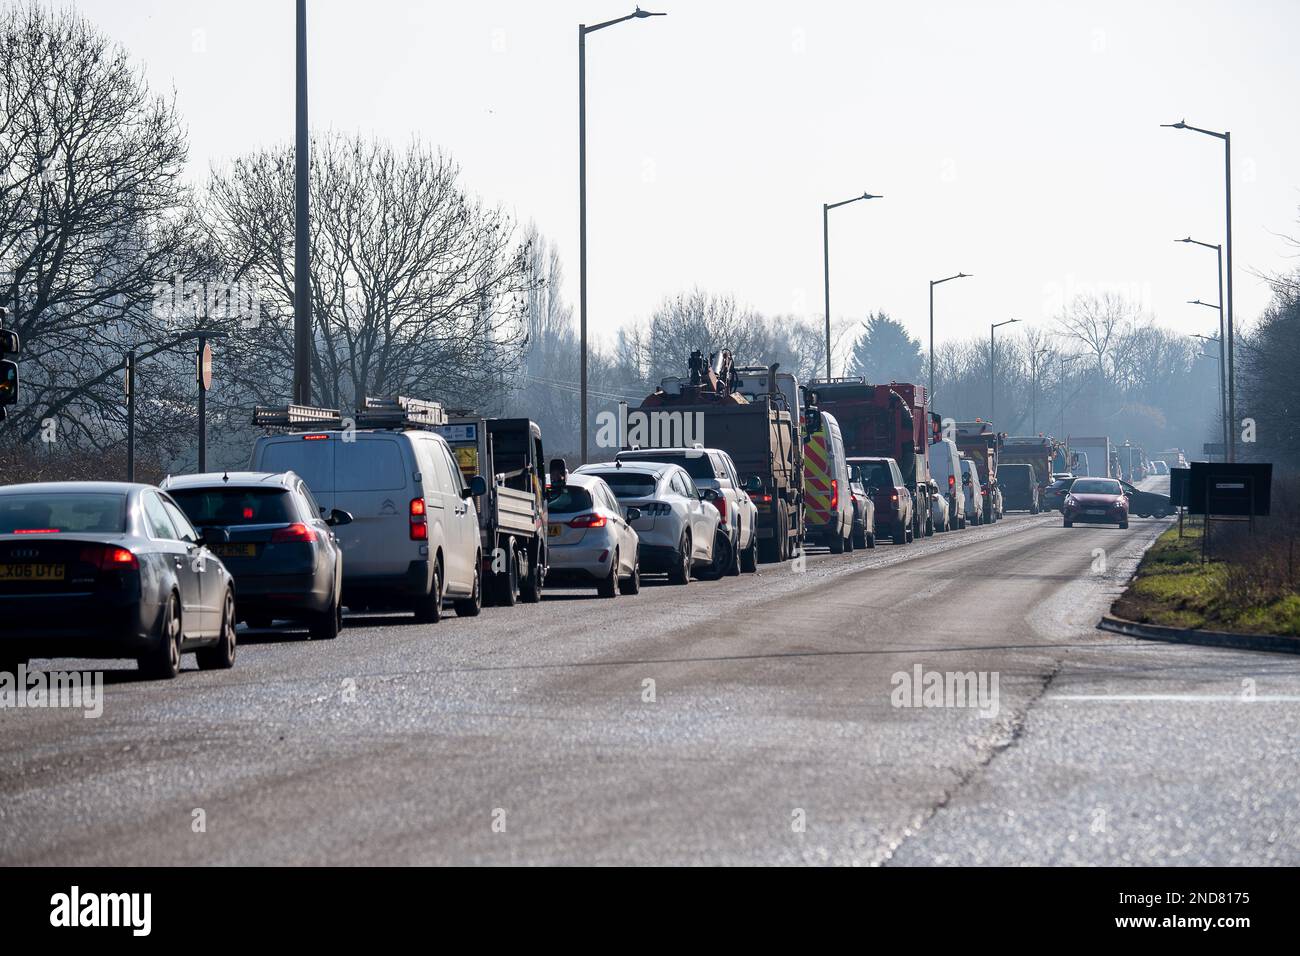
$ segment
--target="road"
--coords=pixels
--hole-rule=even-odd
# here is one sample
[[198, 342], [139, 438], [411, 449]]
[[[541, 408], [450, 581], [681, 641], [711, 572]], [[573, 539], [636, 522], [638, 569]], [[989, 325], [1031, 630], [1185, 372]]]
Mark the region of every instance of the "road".
[[[189, 669], [172, 683], [140, 682], [131, 670], [110, 671], [101, 718], [68, 709], [0, 710], [0, 864], [18, 864], [1291, 864], [1300, 863], [1300, 816], [1295, 793], [1300, 717], [1300, 658], [1134, 641], [1094, 628], [1165, 521], [1135, 519], [1128, 530], [1060, 527], [1059, 517], [1015, 515], [996, 525], [846, 556], [812, 553], [804, 565], [760, 566], [759, 574], [678, 588], [648, 583], [640, 596], [601, 600], [578, 590], [548, 594], [544, 603], [421, 627], [402, 616], [349, 617], [344, 635], [330, 644], [269, 632], [244, 633], [237, 667], [220, 674]], [[922, 672], [972, 672], [997, 685], [997, 713], [966, 706], [898, 707], [898, 675]]]

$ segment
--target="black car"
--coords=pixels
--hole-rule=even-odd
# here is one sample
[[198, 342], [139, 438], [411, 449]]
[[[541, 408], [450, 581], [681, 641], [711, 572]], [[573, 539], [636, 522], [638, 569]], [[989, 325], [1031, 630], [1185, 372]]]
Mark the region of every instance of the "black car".
[[213, 547], [236, 580], [237, 618], [256, 628], [270, 627], [276, 619], [305, 622], [314, 639], [334, 639], [341, 629], [342, 550], [331, 527], [352, 522], [352, 515], [335, 509], [326, 517], [302, 478], [290, 471], [281, 473], [248, 472], [212, 473], [169, 478], [162, 484], [198, 528], [224, 529], [228, 540]]
[[1152, 517], [1163, 518], [1173, 513], [1173, 507], [1169, 496], [1153, 492], [1140, 490], [1128, 482], [1119, 480], [1129, 501], [1129, 507], [1130, 513], [1139, 517]]
[[179, 672], [182, 652], [195, 652], [200, 669], [229, 668], [236, 657], [234, 579], [208, 548], [225, 539], [216, 529], [200, 535], [168, 494], [148, 485], [111, 482], [56, 482], [12, 485], [0, 488], [0, 670], [12, 670], [32, 657], [136, 658], [142, 672], [156, 678], [172, 678]]
[[1075, 478], [1072, 474], [1067, 476], [1054, 478], [1043, 491], [1041, 507], [1046, 510], [1062, 511], [1064, 501]]
[[1040, 509], [1040, 491], [1035, 470], [1032, 465], [1019, 463], [1001, 464], [997, 470], [997, 481], [1003, 496], [1003, 511], [1022, 510], [1038, 515]]

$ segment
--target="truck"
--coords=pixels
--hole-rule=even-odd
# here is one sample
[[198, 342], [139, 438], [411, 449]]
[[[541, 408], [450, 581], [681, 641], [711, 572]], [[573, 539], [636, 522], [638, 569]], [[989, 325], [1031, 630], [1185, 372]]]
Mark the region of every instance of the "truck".
[[1004, 436], [998, 433], [991, 422], [978, 419], [971, 422], [955, 422], [955, 442], [963, 456], [973, 461], [980, 480], [980, 499], [983, 503], [983, 523], [991, 523], [1001, 518], [1003, 514], [1001, 494], [997, 484], [997, 470]]
[[486, 491], [476, 499], [482, 549], [483, 595], [486, 601], [501, 606], [513, 606], [520, 600], [531, 604], [540, 601], [547, 567], [546, 531], [548, 527], [545, 461], [540, 427], [528, 418], [486, 418], [464, 409], [448, 411], [445, 423], [434, 428], [447, 442], [467, 484], [476, 474], [485, 477]]
[[1115, 477], [1113, 469], [1112, 444], [1107, 436], [1087, 436], [1081, 437], [1072, 435], [1068, 437], [1067, 444], [1072, 455], [1082, 452], [1086, 454], [1086, 458], [1071, 458], [1072, 470], [1077, 476], [1096, 477]]
[[933, 535], [934, 531], [928, 458], [929, 438], [932, 426], [925, 387], [908, 383], [869, 384], [859, 376], [812, 380], [806, 387], [805, 404], [833, 414], [841, 430], [847, 457], [887, 457], [895, 460], [915, 503], [912, 519], [913, 537]]
[[1067, 460], [1064, 450], [1064, 442], [1047, 435], [1008, 436], [1003, 439], [998, 455], [999, 466], [1005, 464], [1028, 464], [1033, 466], [1040, 491], [1044, 490], [1051, 481], [1052, 472], [1061, 472], [1067, 470]]
[[[691, 353], [688, 379], [668, 378], [630, 415], [639, 415], [637, 434], [646, 440], [647, 447], [706, 446], [728, 452], [734, 463], [743, 487], [757, 507], [758, 559], [765, 563], [781, 562], [800, 553], [804, 538], [804, 456], [798, 412], [781, 386], [777, 363], [767, 367], [767, 385], [750, 398], [738, 391], [736, 372], [727, 349], [706, 359], [699, 349]], [[679, 434], [672, 434], [674, 424], [693, 432], [693, 441], [684, 441]], [[667, 428], [657, 422], [655, 416], [667, 417]], [[623, 443], [627, 448], [635, 447], [625, 439]]]

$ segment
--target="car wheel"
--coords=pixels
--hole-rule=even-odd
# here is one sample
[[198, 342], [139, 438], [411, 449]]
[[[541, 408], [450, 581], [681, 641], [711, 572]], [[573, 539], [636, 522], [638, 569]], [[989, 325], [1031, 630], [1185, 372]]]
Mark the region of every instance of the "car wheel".
[[876, 546], [876, 536], [874, 531], [869, 533], [865, 537], [865, 545], [867, 549], [874, 549]]
[[1126, 530], [1129, 526], [1129, 522], [1126, 520], [1119, 524], [1119, 528], [1122, 530]]
[[689, 584], [692, 564], [691, 539], [689, 533], [683, 532], [679, 545], [675, 563], [669, 574], [669, 582], [676, 585], [684, 585]]
[[729, 542], [728, 551], [728, 560], [725, 572], [726, 576], [738, 576], [741, 572], [741, 553], [738, 546], [740, 533], [740, 529], [736, 527], [736, 536], [733, 542]]
[[180, 671], [180, 647], [183, 631], [182, 613], [179, 599], [174, 591], [169, 596], [160, 618], [157, 646], [137, 660], [138, 667], [145, 676], [154, 679], [173, 679]]
[[639, 593], [640, 589], [640, 577], [639, 554], [635, 561], [631, 575], [620, 580], [619, 585], [619, 592], [624, 595], [634, 595]]
[[907, 531], [906, 526], [901, 517], [895, 525], [892, 535], [892, 542], [896, 545], [902, 545], [906, 543], [907, 539]]
[[836, 531], [827, 542], [831, 553], [836, 554], [841, 554], [844, 550], [844, 538]]
[[924, 537], [932, 537], [935, 533], [935, 526], [932, 514], [927, 516], [925, 526]]
[[519, 568], [520, 554], [511, 546], [509, 550], [506, 569], [501, 573], [493, 575], [494, 589], [494, 604], [498, 606], [513, 607], [518, 603], [520, 587], [520, 579]]
[[853, 536], [855, 548], [864, 548], [867, 546], [866, 542], [867, 538], [864, 522], [855, 522], [853, 528]]
[[237, 645], [235, 625], [235, 603], [233, 590], [227, 589], [223, 607], [221, 627], [217, 644], [199, 649], [196, 653], [196, 660], [200, 669], [205, 670], [228, 669], [233, 666], [237, 652]]
[[317, 614], [310, 623], [310, 635], [313, 640], [331, 640], [336, 638], [342, 629], [342, 606], [336, 594], [332, 607], [324, 612]]
[[438, 623], [442, 617], [443, 577], [441, 563], [435, 563], [433, 577], [429, 594], [417, 599], [415, 606], [415, 618], [418, 623]]
[[520, 560], [525, 564], [526, 572], [521, 577], [519, 591], [521, 600], [525, 603], [540, 603], [543, 588], [544, 572], [543, 562], [540, 557], [541, 545], [538, 544], [538, 555], [534, 556], [526, 553], [520, 554]]
[[620, 559], [617, 549], [613, 554], [609, 573], [597, 583], [597, 595], [602, 598], [614, 598], [617, 594], [618, 571]]
[[469, 598], [455, 600], [453, 606], [458, 616], [465, 617], [474, 617], [480, 614], [482, 607], [482, 568], [481, 555], [477, 555], [475, 561], [475, 573], [472, 594]]
[[844, 549], [846, 553], [853, 553], [855, 549], [855, 546], [853, 530], [851, 523], [849, 527], [846, 531], [844, 539]]

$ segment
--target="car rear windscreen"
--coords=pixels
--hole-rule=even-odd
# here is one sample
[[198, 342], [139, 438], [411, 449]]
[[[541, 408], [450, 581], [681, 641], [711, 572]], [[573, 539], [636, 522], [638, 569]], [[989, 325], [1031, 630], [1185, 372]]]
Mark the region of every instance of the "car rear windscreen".
[[573, 485], [569, 485], [551, 496], [548, 500], [548, 509], [551, 514], [566, 514], [589, 511], [593, 508], [592, 498], [587, 490]]
[[125, 494], [65, 492], [41, 493], [0, 494], [0, 534], [45, 533], [75, 533], [118, 534], [125, 532], [126, 500]]
[[175, 489], [168, 491], [194, 525], [227, 527], [240, 525], [287, 524], [300, 520], [287, 490], [276, 488], [256, 488], [223, 487]]
[[707, 454], [701, 453], [695, 455], [677, 454], [629, 456], [631, 460], [675, 464], [681, 466], [694, 479], [712, 480], [717, 479], [712, 464]]
[[657, 483], [656, 477], [651, 474], [614, 471], [596, 473], [597, 476], [605, 480], [617, 498], [627, 498], [646, 497], [654, 494]]
[[862, 477], [862, 484], [868, 487], [891, 488], [895, 485], [887, 463], [877, 463], [865, 463], [858, 465], [850, 465], [861, 469]]

